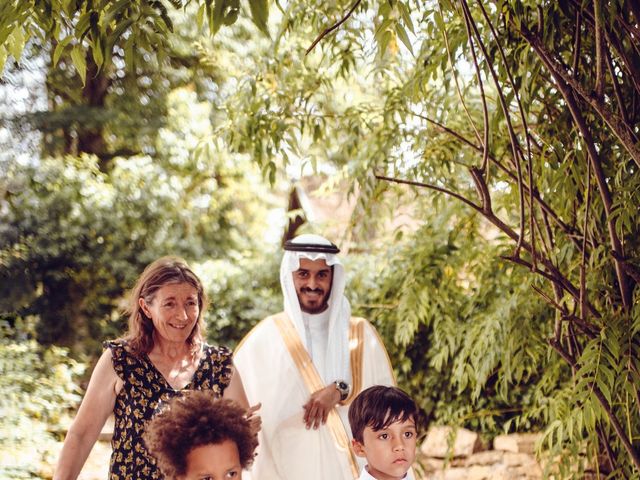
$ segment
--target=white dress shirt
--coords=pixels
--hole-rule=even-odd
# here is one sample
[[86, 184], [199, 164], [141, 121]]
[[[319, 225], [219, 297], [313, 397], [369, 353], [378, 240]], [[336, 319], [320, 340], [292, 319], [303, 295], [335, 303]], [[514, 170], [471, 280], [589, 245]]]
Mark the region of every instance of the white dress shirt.
[[[359, 480], [376, 480], [367, 470], [367, 466], [366, 466], [362, 468], [361, 474], [359, 478]], [[409, 480], [409, 478], [408, 473], [402, 478], [408, 480]]]

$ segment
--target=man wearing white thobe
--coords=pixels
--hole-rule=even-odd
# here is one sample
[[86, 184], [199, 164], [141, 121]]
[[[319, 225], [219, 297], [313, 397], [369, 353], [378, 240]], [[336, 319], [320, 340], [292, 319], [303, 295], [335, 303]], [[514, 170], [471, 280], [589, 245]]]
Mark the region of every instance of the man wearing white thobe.
[[263, 319], [243, 340], [234, 354], [234, 365], [240, 373], [250, 404], [261, 403], [262, 428], [259, 437], [258, 453], [251, 471], [251, 480], [357, 480], [363, 464], [350, 450], [351, 434], [347, 416], [348, 405], [357, 393], [372, 385], [395, 385], [395, 380], [386, 350], [374, 327], [363, 318], [351, 318], [349, 301], [344, 297], [345, 273], [337, 254], [340, 250], [328, 240], [317, 235], [302, 235], [286, 243], [280, 271], [280, 278], [284, 299], [284, 312]]

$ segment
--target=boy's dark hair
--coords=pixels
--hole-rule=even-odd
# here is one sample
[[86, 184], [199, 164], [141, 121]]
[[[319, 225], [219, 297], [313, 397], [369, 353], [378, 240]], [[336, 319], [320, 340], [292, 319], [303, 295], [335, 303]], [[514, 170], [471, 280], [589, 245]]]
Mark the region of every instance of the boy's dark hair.
[[381, 430], [396, 422], [403, 422], [409, 419], [414, 419], [419, 435], [422, 422], [421, 411], [413, 399], [405, 392], [399, 388], [379, 385], [370, 387], [359, 393], [349, 407], [348, 416], [353, 437], [357, 442], [363, 443], [363, 432], [366, 427], [370, 427], [375, 431]]
[[249, 422], [245, 416], [245, 410], [234, 402], [226, 399], [216, 399], [211, 391], [189, 391], [184, 396], [176, 397], [169, 401], [166, 408], [156, 415], [145, 427], [143, 437], [148, 451], [157, 461], [158, 466], [166, 478], [174, 478], [186, 474], [186, 457], [192, 449], [205, 445], [221, 443], [226, 440], [231, 440], [237, 445], [241, 465], [243, 469], [252, 464], [255, 450], [258, 444], [257, 437], [251, 430]]

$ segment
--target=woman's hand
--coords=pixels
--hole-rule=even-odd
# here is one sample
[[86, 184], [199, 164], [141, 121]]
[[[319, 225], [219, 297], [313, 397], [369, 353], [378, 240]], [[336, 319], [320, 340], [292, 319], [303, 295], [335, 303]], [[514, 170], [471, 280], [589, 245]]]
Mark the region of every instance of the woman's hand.
[[249, 422], [251, 430], [254, 435], [257, 435], [261, 429], [262, 421], [260, 416], [256, 413], [261, 407], [261, 403], [251, 406], [247, 411], [245, 417]]

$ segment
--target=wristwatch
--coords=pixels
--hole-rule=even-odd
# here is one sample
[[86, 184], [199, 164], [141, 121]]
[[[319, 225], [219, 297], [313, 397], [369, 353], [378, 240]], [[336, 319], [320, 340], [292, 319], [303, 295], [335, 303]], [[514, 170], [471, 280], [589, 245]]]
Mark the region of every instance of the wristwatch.
[[344, 401], [348, 396], [350, 391], [350, 385], [344, 381], [342, 380], [336, 380], [334, 383], [336, 388], [340, 394], [340, 401]]

